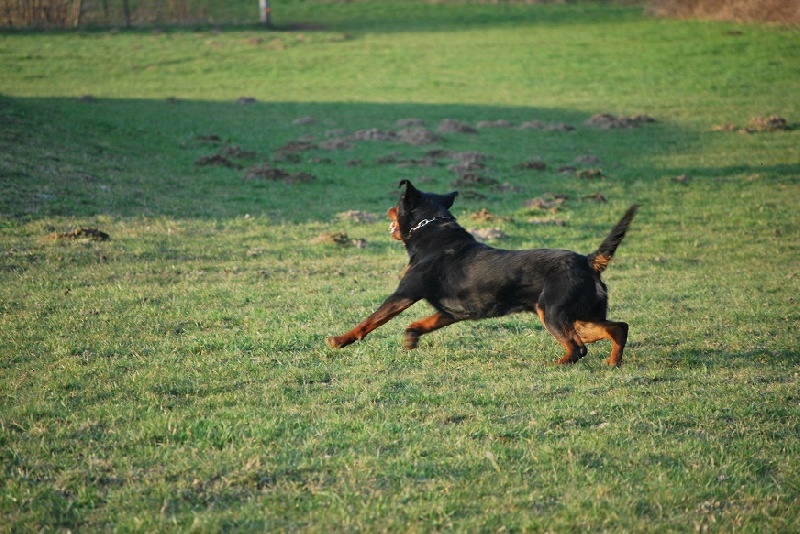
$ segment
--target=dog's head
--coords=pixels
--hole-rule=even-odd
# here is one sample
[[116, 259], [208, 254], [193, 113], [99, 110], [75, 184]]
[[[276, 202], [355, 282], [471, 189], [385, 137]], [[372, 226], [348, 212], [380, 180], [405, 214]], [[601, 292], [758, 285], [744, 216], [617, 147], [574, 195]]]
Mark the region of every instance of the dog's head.
[[432, 222], [439, 220], [455, 220], [449, 211], [458, 193], [454, 192], [443, 195], [422, 192], [417, 189], [407, 180], [401, 180], [400, 187], [405, 186], [405, 191], [396, 205], [388, 210], [388, 217], [392, 222], [389, 227], [389, 231], [392, 238], [405, 241], [410, 237], [413, 232]]

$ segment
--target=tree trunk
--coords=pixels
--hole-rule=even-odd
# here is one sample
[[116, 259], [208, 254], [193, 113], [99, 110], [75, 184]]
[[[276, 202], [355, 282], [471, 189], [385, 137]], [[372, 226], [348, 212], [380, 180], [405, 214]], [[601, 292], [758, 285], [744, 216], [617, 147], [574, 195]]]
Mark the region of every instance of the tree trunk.
[[131, 26], [130, 9], [128, 0], [123, 0], [124, 25], [126, 28], [130, 28]]
[[74, 0], [73, 2], [72, 21], [73, 27], [77, 28], [80, 25], [82, 12], [82, 0]]

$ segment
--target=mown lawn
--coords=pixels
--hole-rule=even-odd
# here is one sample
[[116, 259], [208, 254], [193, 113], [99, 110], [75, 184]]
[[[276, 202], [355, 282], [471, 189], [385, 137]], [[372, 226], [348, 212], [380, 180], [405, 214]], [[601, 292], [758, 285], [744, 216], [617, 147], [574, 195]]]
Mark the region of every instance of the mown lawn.
[[[778, 27], [648, 19], [639, 8], [604, 4], [528, 5], [285, 2], [270, 33], [247, 25], [0, 35], [0, 531], [576, 531], [702, 531], [793, 532], [800, 521], [800, 415], [798, 331], [800, 124], [800, 33]], [[464, 227], [500, 230], [505, 237], [490, 242], [501, 248], [559, 247], [591, 253], [630, 203], [643, 205], [605, 277], [611, 292], [611, 317], [631, 323], [631, 336], [622, 369], [602, 365], [611, 345], [600, 342], [574, 367], [551, 366], [562, 350], [531, 315], [455, 325], [425, 337], [416, 351], [404, 351], [400, 342], [406, 324], [431, 312], [423, 302], [353, 346], [338, 352], [326, 347], [324, 337], [345, 332], [375, 309], [396, 284], [407, 259], [401, 245], [387, 236], [385, 214], [405, 177], [427, 191], [461, 191], [453, 211]], [[465, 151], [485, 155], [482, 182], [462, 180], [449, 169]], [[439, 138], [424, 144], [366, 138], [395, 136], [414, 117]], [[624, 129], [586, 124], [599, 113], [655, 118]], [[97, 228], [111, 239], [61, 238], [77, 227]], [[436, 132], [444, 119], [461, 120], [476, 132]], [[752, 118], [785, 118], [785, 129], [766, 131]]]

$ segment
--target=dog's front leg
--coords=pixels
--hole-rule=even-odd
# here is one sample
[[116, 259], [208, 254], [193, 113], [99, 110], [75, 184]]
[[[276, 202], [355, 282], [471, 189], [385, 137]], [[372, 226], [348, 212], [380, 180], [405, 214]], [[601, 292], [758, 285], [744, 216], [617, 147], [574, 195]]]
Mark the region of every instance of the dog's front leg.
[[409, 350], [416, 348], [421, 336], [443, 327], [453, 324], [458, 321], [448, 314], [443, 312], [438, 312], [430, 316], [412, 323], [406, 329], [403, 342], [404, 347]]
[[370, 316], [350, 331], [343, 335], [334, 337], [327, 338], [327, 344], [333, 348], [342, 348], [364, 338], [364, 337], [375, 329], [384, 324], [396, 316], [416, 302], [414, 299], [393, 294], [387, 298], [385, 302]]

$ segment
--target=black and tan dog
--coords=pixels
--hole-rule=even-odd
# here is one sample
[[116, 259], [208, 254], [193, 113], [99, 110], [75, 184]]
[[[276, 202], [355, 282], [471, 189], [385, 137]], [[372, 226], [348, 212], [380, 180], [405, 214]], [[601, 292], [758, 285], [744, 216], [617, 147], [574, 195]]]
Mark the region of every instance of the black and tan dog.
[[403, 345], [408, 349], [414, 349], [422, 335], [462, 320], [502, 316], [518, 312], [536, 312], [545, 328], [566, 348], [566, 354], [557, 363], [574, 363], [587, 354], [586, 344], [608, 337], [612, 343], [612, 353], [606, 364], [620, 366], [628, 332], [627, 323], [607, 321], [607, 288], [600, 278], [625, 234], [638, 206], [631, 206], [597, 250], [586, 256], [568, 250], [540, 249], [516, 251], [495, 249], [477, 241], [459, 225], [449, 211], [458, 193], [439, 195], [420, 191], [404, 179], [405, 192], [395, 206], [389, 209], [391, 236], [405, 243], [410, 260], [397, 289], [375, 312], [348, 333], [326, 339], [330, 347], [341, 348], [361, 339], [418, 301], [425, 298], [437, 311], [433, 315], [410, 324], [405, 331]]

